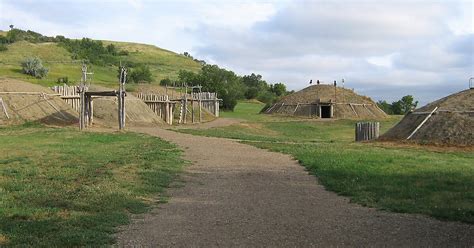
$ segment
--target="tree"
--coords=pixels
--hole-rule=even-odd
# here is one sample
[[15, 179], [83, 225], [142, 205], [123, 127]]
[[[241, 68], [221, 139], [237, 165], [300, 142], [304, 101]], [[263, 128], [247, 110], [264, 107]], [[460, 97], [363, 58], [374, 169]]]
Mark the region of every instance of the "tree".
[[402, 115], [407, 113], [416, 107], [418, 103], [418, 101], [414, 101], [414, 99], [412, 95], [406, 95], [399, 100], [394, 102], [393, 101], [391, 105], [384, 100], [379, 100], [377, 103], [378, 107], [388, 114], [395, 115]]
[[180, 70], [178, 73], [178, 81], [182, 83], [188, 84], [192, 84], [196, 80], [198, 76], [196, 73], [189, 71], [184, 70]]
[[42, 78], [46, 76], [48, 72], [48, 69], [43, 66], [42, 63], [41, 59], [37, 57], [32, 57], [34, 58], [28, 58], [24, 61], [21, 64], [23, 72], [24, 73], [33, 76], [37, 78]]
[[407, 95], [403, 97], [402, 98], [399, 102], [400, 102], [400, 108], [403, 114], [405, 114], [414, 109], [415, 109], [418, 104], [418, 101], [414, 101], [414, 97], [411, 95]]
[[257, 98], [257, 97], [259, 93], [259, 92], [258, 88], [254, 87], [251, 87], [247, 89], [245, 93], [245, 98], [248, 99], [253, 99]]
[[115, 56], [116, 54], [117, 56], [117, 50], [115, 46], [116, 45], [110, 44], [106, 46], [107, 52], [110, 54]]
[[286, 86], [282, 83], [278, 83], [274, 84], [271, 88], [273, 93], [275, 93], [276, 96], [280, 96], [284, 95], [287, 91], [286, 90]]
[[161, 80], [160, 83], [161, 86], [171, 86], [172, 82], [169, 78], [165, 78]]
[[393, 114], [392, 105], [386, 101], [384, 100], [380, 100], [377, 102], [377, 106], [381, 109], [386, 113], [390, 115]]
[[152, 80], [153, 82], [152, 75], [152, 74], [148, 66], [144, 65], [141, 65], [131, 71], [130, 76], [130, 80], [134, 82], [135, 83], [150, 83]]

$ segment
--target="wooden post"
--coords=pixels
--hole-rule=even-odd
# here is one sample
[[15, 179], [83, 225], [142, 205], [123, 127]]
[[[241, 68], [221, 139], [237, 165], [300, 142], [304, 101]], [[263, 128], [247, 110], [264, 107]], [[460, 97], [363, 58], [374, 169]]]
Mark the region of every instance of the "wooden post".
[[169, 115], [169, 122], [167, 122], [171, 125], [173, 125], [173, 121], [174, 115], [173, 117], [174, 107], [174, 103], [173, 105], [170, 101], [169, 106], [169, 113], [168, 111]]
[[93, 112], [94, 114], [93, 108], [94, 110], [93, 105], [93, 99], [91, 95], [90, 102], [90, 109], [89, 107], [90, 115], [89, 117], [90, 125], [94, 124], [93, 123]]
[[187, 110], [188, 112], [187, 105], [187, 84], [185, 87], [184, 101], [183, 118], [183, 123], [186, 124], [187, 122]]
[[201, 101], [202, 95], [201, 88], [199, 88], [199, 93], [198, 97], [199, 105], [199, 121], [201, 124], [202, 120], [202, 99]]
[[85, 94], [84, 89], [85, 88], [81, 87], [80, 92], [80, 103], [79, 124], [80, 130], [84, 129], [85, 127], [84, 122], [85, 124]]
[[195, 123], [195, 116], [194, 105], [194, 101], [193, 94], [190, 96], [192, 97], [191, 100], [191, 109], [192, 107], [191, 111], [192, 119], [192, 123]]
[[121, 130], [125, 128], [125, 89], [124, 87], [126, 79], [127, 72], [125, 68], [121, 66], [121, 71], [119, 81], [119, 91], [117, 96], [118, 98], [118, 111], [119, 125], [119, 129]]

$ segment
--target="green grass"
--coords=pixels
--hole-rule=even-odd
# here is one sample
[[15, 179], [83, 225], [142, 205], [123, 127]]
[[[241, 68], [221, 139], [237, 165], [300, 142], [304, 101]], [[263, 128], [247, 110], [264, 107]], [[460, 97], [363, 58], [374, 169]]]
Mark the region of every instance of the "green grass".
[[[235, 112], [224, 113], [225, 117], [243, 119], [247, 122], [231, 126], [204, 130], [180, 130], [184, 132], [199, 135], [221, 137], [245, 140], [244, 142], [258, 147], [292, 155], [296, 159], [312, 173], [317, 176], [319, 180], [327, 189], [349, 197], [354, 202], [367, 206], [396, 212], [425, 214], [441, 219], [474, 223], [474, 154], [467, 152], [440, 151], [419, 147], [397, 147], [376, 143], [353, 143], [355, 121], [351, 120], [323, 121], [258, 115], [260, 105], [244, 102], [237, 105]], [[401, 118], [396, 116], [381, 122], [381, 132], [386, 131]]]
[[99, 246], [114, 243], [113, 234], [117, 226], [129, 223], [129, 213], [142, 213], [148, 210], [150, 206], [157, 203], [157, 195], [166, 199], [162, 193], [173, 180], [184, 165], [184, 161], [180, 159], [181, 153], [176, 147], [154, 137], [131, 133], [95, 133], [81, 132], [70, 129], [48, 128], [43, 126], [27, 124], [22, 126], [0, 128], [0, 191], [0, 245], [53, 247], [60, 246]]
[[[81, 64], [72, 60], [71, 55], [67, 50], [55, 43], [41, 43], [35, 44], [24, 41], [20, 41], [9, 45], [7, 51], [0, 52], [0, 76], [4, 76], [18, 79], [46, 86], [56, 85], [57, 78], [62, 77], [68, 77], [72, 83], [77, 83], [81, 77]], [[189, 58], [151, 45], [121, 42], [104, 41], [105, 45], [112, 43], [122, 50], [128, 50], [130, 53], [126, 60], [137, 63], [147, 64], [153, 75], [153, 84], [159, 84], [160, 80], [169, 77], [176, 80], [179, 70], [187, 70], [197, 72], [201, 69], [201, 65]], [[117, 83], [117, 66], [104, 66], [92, 65], [90, 69], [94, 74], [92, 77], [93, 83], [108, 87], [116, 87]], [[21, 63], [25, 58], [35, 56], [42, 58], [44, 66], [49, 68], [48, 76], [42, 79], [37, 79], [33, 77], [26, 75], [21, 72]]]

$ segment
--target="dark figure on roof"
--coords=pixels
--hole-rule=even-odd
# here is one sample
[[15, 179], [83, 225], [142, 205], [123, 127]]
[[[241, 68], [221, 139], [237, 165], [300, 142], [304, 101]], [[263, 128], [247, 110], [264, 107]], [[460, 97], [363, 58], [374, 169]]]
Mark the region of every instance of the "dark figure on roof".
[[320, 83], [319, 79], [318, 81], [317, 79], [317, 85], [321, 84]]
[[311, 86], [312, 82], [312, 78], [309, 83]]

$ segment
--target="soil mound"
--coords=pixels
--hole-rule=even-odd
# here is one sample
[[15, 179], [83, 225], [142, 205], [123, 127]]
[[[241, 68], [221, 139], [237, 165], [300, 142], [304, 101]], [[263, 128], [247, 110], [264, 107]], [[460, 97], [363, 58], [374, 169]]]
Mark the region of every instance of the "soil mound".
[[437, 111], [430, 117], [410, 139], [409, 141], [424, 144], [449, 145], [462, 146], [474, 146], [474, 88], [456, 93], [428, 104], [408, 114], [395, 126], [379, 138], [379, 140], [390, 141], [408, 141], [407, 138], [426, 118], [431, 111], [438, 107]]
[[[4, 112], [2, 106], [0, 106], [0, 125], [6, 125], [19, 124], [30, 121], [36, 121], [50, 125], [61, 125], [59, 126], [78, 124], [78, 114], [58, 96], [53, 96], [54, 92], [48, 88], [14, 79], [0, 78], [0, 97], [3, 101], [7, 113]], [[6, 93], [4, 92], [16, 92], [14, 93]]]
[[[141, 100], [128, 92], [125, 98], [126, 126], [144, 126], [151, 125], [164, 124], [163, 120], [157, 115]], [[101, 123], [110, 126], [118, 126], [118, 102], [116, 97], [101, 97], [93, 100], [94, 104], [94, 120], [99, 119]], [[105, 91], [112, 90], [107, 88], [99, 86], [90, 86], [90, 91]]]
[[[373, 118], [378, 119], [387, 117], [386, 113], [376, 106], [374, 101], [368, 97], [359, 95], [352, 90], [325, 84], [310, 86], [302, 90], [284, 97], [265, 111], [268, 114], [279, 114], [300, 116], [330, 118], [365, 119]], [[324, 111], [329, 112], [326, 117]]]

